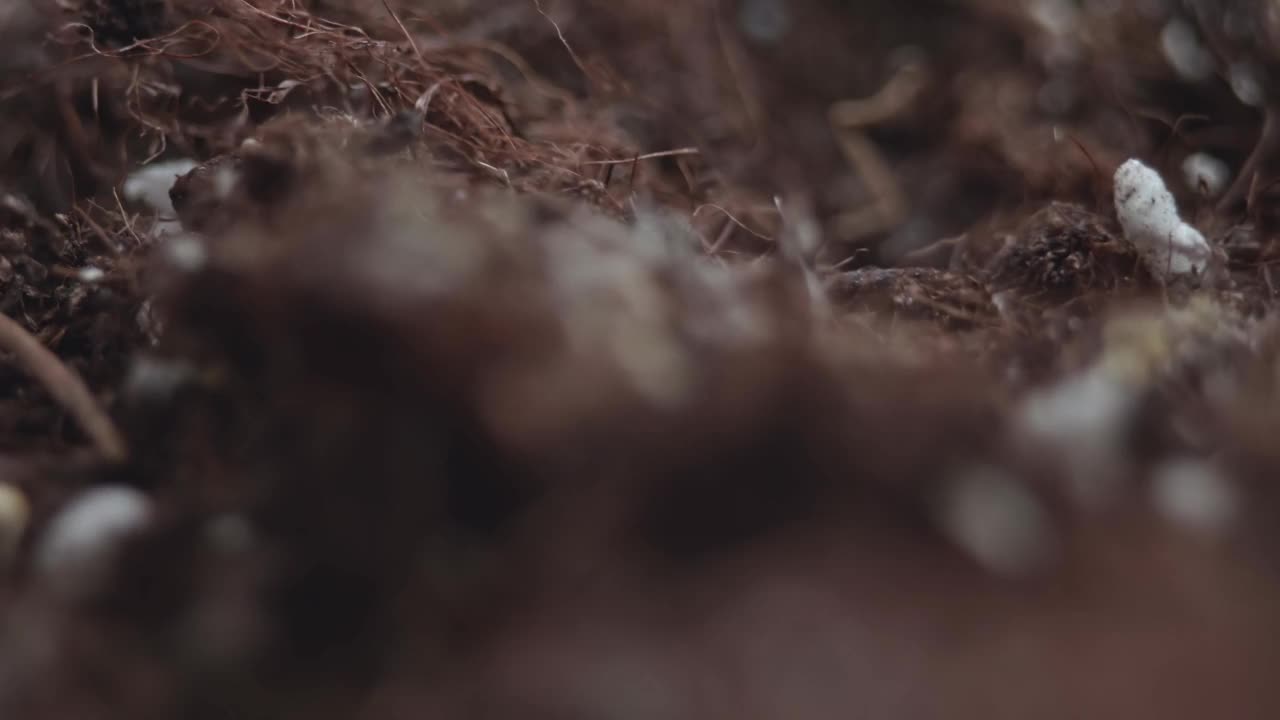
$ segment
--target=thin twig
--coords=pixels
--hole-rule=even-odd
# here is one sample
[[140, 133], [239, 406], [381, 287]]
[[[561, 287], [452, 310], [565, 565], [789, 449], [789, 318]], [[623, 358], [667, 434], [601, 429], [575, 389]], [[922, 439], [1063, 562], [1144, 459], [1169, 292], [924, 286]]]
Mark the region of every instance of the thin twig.
[[73, 416], [101, 454], [110, 461], [123, 461], [127, 456], [125, 441], [111, 420], [98, 405], [91, 392], [77, 373], [66, 365], [19, 324], [0, 312], [0, 348], [12, 353], [20, 365], [47, 390], [54, 400]]
[[693, 211], [692, 217], [696, 217], [703, 210], [707, 208], [711, 208], [719, 211], [725, 215], [728, 219], [754, 236], [762, 240], [772, 243], [775, 239], [755, 230], [738, 219], [726, 209], [718, 205], [708, 203], [700, 206]]
[[738, 225], [730, 219], [726, 218], [723, 226], [714, 243], [707, 243], [703, 237], [703, 243], [706, 255], [714, 257], [727, 242]]
[[588, 161], [581, 164], [586, 165], [609, 165], [630, 164], [640, 160], [646, 160], [666, 157], [670, 157], [694, 155], [700, 154], [700, 150], [695, 147], [688, 147], [670, 150], [654, 152], [636, 156], [631, 158], [606, 160]]
[[272, 14], [257, 7], [246, 0], [240, 0], [240, 3], [249, 10], [274, 22], [308, 32], [312, 29], [307, 26]]
[[542, 7], [540, 0], [533, 0], [537, 12], [543, 16], [553, 27], [561, 43], [565, 48], [573, 61], [580, 71], [590, 79], [590, 74], [585, 66], [568, 42], [562, 30], [559, 25]]
[[476, 160], [475, 163], [479, 166], [488, 170], [489, 170], [503, 179], [508, 188], [513, 188], [510, 176], [507, 170], [503, 169], [482, 161]]
[[430, 68], [424, 56], [413, 37], [398, 15], [391, 6], [388, 0], [381, 0], [383, 6], [399, 28], [417, 57], [424, 70], [429, 71]]
[[117, 191], [113, 189], [113, 196], [116, 202], [117, 208], [120, 213], [126, 229], [133, 238], [137, 246], [141, 247], [145, 245], [143, 239], [138, 235], [133, 226], [133, 222], [129, 215], [125, 209]]
[[92, 216], [82, 207], [77, 204], [74, 208], [76, 212], [89, 226], [95, 236], [97, 236], [106, 249], [114, 254], [119, 254], [121, 249], [110, 237], [103, 227], [92, 218]]

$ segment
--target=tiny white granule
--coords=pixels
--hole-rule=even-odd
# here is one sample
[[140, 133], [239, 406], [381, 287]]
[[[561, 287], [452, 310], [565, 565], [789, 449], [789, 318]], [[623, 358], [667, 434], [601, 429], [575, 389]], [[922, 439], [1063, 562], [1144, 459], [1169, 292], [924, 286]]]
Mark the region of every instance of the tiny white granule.
[[1048, 515], [1033, 495], [1014, 478], [995, 468], [972, 468], [954, 477], [948, 485], [941, 509], [942, 526], [949, 537], [987, 570], [1002, 575], [1016, 575], [1031, 571], [1044, 562], [1051, 549], [1052, 537]]
[[226, 200], [231, 197], [239, 181], [240, 177], [238, 172], [232, 168], [224, 166], [216, 170], [213, 180], [213, 187], [215, 196], [220, 200]]
[[195, 369], [188, 364], [147, 354], [136, 354], [132, 361], [124, 383], [125, 395], [131, 398], [154, 401], [161, 401], [171, 399], [183, 385], [189, 382], [196, 374]]
[[39, 540], [35, 553], [36, 566], [43, 575], [62, 590], [73, 591], [89, 588], [96, 584], [107, 563], [122, 540], [145, 526], [151, 515], [151, 502], [145, 494], [128, 486], [103, 486], [87, 490], [72, 499], [55, 515]]
[[144, 203], [163, 217], [172, 217], [175, 213], [169, 193], [177, 178], [189, 172], [198, 165], [190, 159], [178, 159], [145, 166], [133, 172], [123, 184], [123, 194], [131, 201]]
[[95, 283], [100, 281], [106, 276], [102, 269], [92, 266], [87, 266], [80, 269], [77, 274], [79, 279], [83, 282], [88, 283]]
[[1204, 272], [1211, 256], [1210, 246], [1198, 230], [1182, 221], [1178, 214], [1176, 203], [1159, 174], [1136, 159], [1131, 159], [1119, 167], [1114, 178], [1116, 211], [1125, 234], [1142, 256], [1149, 269], [1154, 275], [1167, 281], [1181, 275]]
[[1084, 507], [1092, 508], [1102, 506], [1110, 500], [1115, 488], [1114, 469], [1122, 465], [1124, 448], [1122, 439], [1139, 401], [1134, 388], [1100, 367], [1096, 367], [1031, 394], [1023, 402], [1017, 414], [1017, 431], [1038, 447], [1055, 454], [1063, 463], [1073, 498]]
[[150, 234], [155, 240], [160, 241], [181, 234], [184, 230], [181, 222], [175, 219], [159, 219], [150, 227]]
[[1228, 71], [1228, 77], [1233, 91], [1242, 103], [1255, 107], [1264, 105], [1266, 97], [1259, 69], [1255, 65], [1246, 62], [1232, 65]]
[[1185, 180], [1190, 189], [1207, 196], [1215, 196], [1223, 190], [1230, 178], [1230, 171], [1227, 165], [1221, 160], [1206, 153], [1194, 153], [1185, 159], [1182, 166]]
[[1152, 488], [1152, 499], [1158, 511], [1169, 521], [1195, 531], [1207, 534], [1219, 533], [1227, 529], [1237, 512], [1237, 498], [1232, 488], [1218, 470], [1207, 462], [1191, 459], [1166, 462], [1155, 471]]
[[1215, 66], [1213, 55], [1201, 44], [1193, 27], [1182, 19], [1173, 19], [1166, 24], [1160, 36], [1162, 50], [1168, 62], [1182, 78], [1191, 81], [1200, 81], [1209, 78], [1213, 73]]
[[168, 260], [176, 269], [187, 272], [196, 272], [202, 269], [207, 262], [208, 254], [204, 244], [195, 236], [188, 234], [178, 234], [167, 238], [164, 246]]

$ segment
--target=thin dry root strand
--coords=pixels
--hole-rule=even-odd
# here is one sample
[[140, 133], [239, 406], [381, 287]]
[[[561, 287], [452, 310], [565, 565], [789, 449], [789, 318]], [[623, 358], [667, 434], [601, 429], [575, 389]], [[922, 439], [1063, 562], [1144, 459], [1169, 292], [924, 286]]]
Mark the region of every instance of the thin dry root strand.
[[883, 155], [865, 133], [865, 129], [893, 118], [905, 111], [925, 89], [929, 81], [927, 69], [920, 64], [909, 64], [900, 69], [879, 92], [869, 98], [842, 100], [829, 108], [829, 121], [842, 153], [868, 186], [872, 196], [871, 206], [841, 214], [836, 223], [836, 234], [847, 244], [896, 228], [908, 215], [908, 201]]
[[12, 352], [18, 363], [47, 390], [54, 399], [73, 416], [101, 454], [111, 461], [123, 461], [127, 455], [126, 444], [122, 436], [111, 420], [99, 406], [87, 386], [77, 373], [66, 365], [20, 325], [6, 315], [0, 312], [0, 350]]

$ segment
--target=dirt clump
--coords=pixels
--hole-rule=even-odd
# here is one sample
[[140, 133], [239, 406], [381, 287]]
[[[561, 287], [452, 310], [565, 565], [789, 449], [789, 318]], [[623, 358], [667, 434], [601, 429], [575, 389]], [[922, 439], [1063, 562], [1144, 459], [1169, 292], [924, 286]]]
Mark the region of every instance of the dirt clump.
[[1079, 206], [1053, 203], [1028, 218], [1014, 233], [1009, 244], [992, 260], [989, 274], [995, 291], [1014, 290], [1026, 301], [1041, 300], [1045, 303], [1061, 303], [1090, 293], [1115, 291], [1122, 288], [1152, 288], [1154, 284], [1138, 254], [1128, 242], [1115, 236], [1099, 217]]

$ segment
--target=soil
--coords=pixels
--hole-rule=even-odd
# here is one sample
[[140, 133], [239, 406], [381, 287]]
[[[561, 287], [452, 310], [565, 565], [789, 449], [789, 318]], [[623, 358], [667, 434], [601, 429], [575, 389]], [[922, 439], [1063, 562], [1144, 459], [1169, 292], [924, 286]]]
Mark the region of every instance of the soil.
[[[633, 0], [16, 0], [0, 13], [0, 309], [15, 329], [0, 331], [0, 485], [22, 492], [30, 516], [0, 507], [0, 536], [18, 544], [0, 557], [0, 718], [534, 718], [1272, 718], [1280, 716], [1280, 574], [1277, 325], [1280, 15], [1260, 1], [736, 0], [658, 4]], [[1110, 177], [1130, 157], [1154, 167], [1214, 251], [1206, 270], [1165, 281], [1149, 269], [1116, 220]], [[92, 487], [136, 488], [151, 510], [128, 534], [91, 536], [92, 560], [69, 568], [44, 561], [57, 516]], [[1188, 171], [1207, 154], [1227, 177]]]

